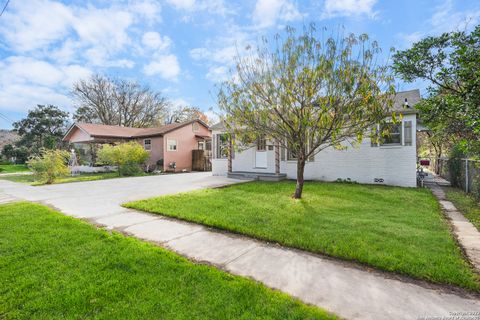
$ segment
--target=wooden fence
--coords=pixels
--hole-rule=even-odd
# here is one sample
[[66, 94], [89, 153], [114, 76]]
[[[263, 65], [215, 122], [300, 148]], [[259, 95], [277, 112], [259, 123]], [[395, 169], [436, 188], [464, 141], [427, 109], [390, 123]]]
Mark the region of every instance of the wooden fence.
[[209, 150], [192, 150], [192, 171], [211, 171], [212, 169], [211, 156], [211, 151]]

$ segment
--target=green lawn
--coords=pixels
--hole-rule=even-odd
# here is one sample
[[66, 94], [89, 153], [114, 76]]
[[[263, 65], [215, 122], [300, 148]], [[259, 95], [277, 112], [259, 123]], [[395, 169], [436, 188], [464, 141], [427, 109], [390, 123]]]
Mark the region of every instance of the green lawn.
[[[55, 184], [76, 182], [87, 181], [101, 180], [106, 179], [119, 178], [118, 173], [114, 172], [108, 172], [106, 173], [98, 173], [82, 174], [75, 176], [68, 176], [59, 178], [53, 183]], [[44, 183], [36, 182], [33, 175], [12, 175], [8, 176], [0, 176], [0, 179], [12, 181], [17, 182], [25, 183], [38, 186], [39, 185], [44, 185]]]
[[479, 231], [480, 229], [480, 202], [471, 195], [467, 194], [461, 190], [454, 188], [444, 188], [448, 200], [454, 203], [455, 207], [463, 213], [465, 217], [471, 221]]
[[114, 319], [333, 319], [334, 317], [317, 308], [305, 305], [287, 295], [267, 288], [251, 280], [231, 275], [206, 265], [197, 265], [169, 251], [135, 239], [97, 229], [87, 223], [64, 216], [42, 205], [23, 202], [0, 206], [0, 319], [83, 319], [87, 318]]
[[0, 165], [0, 174], [3, 173], [8, 173], [25, 172], [30, 171], [28, 167], [24, 164], [9, 164], [7, 165]]
[[257, 182], [246, 183], [223, 188], [211, 189], [155, 198], [129, 203], [124, 206], [196, 222], [301, 249], [349, 260], [354, 260], [377, 268], [439, 283], [451, 284], [478, 291], [480, 287], [479, 278], [464, 259], [451, 234], [437, 202], [429, 190], [339, 183], [306, 182], [302, 201], [291, 199], [295, 182], [285, 181], [279, 183]]

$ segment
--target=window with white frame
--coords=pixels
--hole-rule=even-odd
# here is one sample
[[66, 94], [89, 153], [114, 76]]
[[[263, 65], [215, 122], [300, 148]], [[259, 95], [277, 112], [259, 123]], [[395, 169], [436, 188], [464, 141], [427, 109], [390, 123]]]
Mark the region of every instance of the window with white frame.
[[177, 151], [177, 140], [175, 139], [167, 139], [167, 150], [170, 151]]
[[264, 136], [258, 138], [256, 143], [257, 151], [266, 151], [267, 147], [266, 142], [266, 140]]
[[197, 122], [193, 122], [192, 127], [192, 131], [194, 132], [198, 132], [200, 130], [199, 123]]
[[217, 159], [226, 159], [228, 156], [228, 143], [229, 143], [227, 134], [216, 134], [215, 136], [216, 138], [215, 143], [216, 147], [215, 154]]
[[[286, 151], [287, 151], [287, 161], [295, 161], [298, 159], [296, 151], [292, 150], [293, 149], [289, 147]], [[306, 152], [309, 153], [312, 147], [310, 143], [308, 143]], [[310, 155], [312, 156], [308, 157], [307, 161], [314, 161], [314, 155]]]
[[382, 125], [381, 128], [380, 132], [382, 133], [381, 143], [379, 144], [384, 145], [401, 145], [402, 143], [402, 123], [396, 123], [390, 122]]
[[412, 121], [404, 121], [404, 145], [407, 146], [411, 146], [413, 141], [413, 134], [412, 125]]
[[151, 149], [151, 139], [144, 139], [144, 149], [148, 151], [152, 150]]

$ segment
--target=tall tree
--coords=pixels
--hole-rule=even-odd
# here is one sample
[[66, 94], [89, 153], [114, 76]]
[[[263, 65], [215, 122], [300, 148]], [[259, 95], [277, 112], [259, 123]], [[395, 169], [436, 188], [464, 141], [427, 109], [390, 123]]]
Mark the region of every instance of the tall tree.
[[270, 43], [265, 39], [247, 56], [238, 56], [236, 60], [236, 76], [221, 86], [218, 98], [221, 109], [225, 112], [227, 125], [238, 141], [249, 143], [259, 138], [268, 138], [284, 148], [297, 160], [296, 188], [293, 198], [301, 198], [304, 182], [304, 171], [306, 162], [317, 153], [330, 147], [343, 148], [362, 140], [365, 133], [375, 124], [383, 120], [392, 102], [394, 91], [388, 67], [375, 65], [380, 49], [376, 42], [370, 42], [367, 35], [356, 36], [350, 35], [339, 40], [332, 38], [325, 39], [317, 33], [313, 24], [299, 32], [287, 26], [285, 37], [276, 35], [272, 52]]
[[419, 80], [427, 81], [430, 85], [428, 98], [419, 103], [416, 107], [420, 109], [422, 118], [433, 131], [436, 127], [461, 139], [468, 150], [480, 153], [480, 24], [471, 33], [463, 32], [451, 32], [433, 37], [427, 37], [413, 44], [411, 48], [406, 50], [397, 52], [394, 56], [393, 70], [403, 79], [408, 82]]
[[207, 116], [197, 107], [183, 106], [178, 106], [180, 107], [170, 109], [165, 119], [166, 124], [172, 123], [176, 123], [188, 121], [198, 119], [208, 124], [209, 120]]
[[107, 77], [99, 75], [95, 75], [87, 80], [82, 80], [75, 84], [72, 93], [76, 102], [77, 108], [73, 118], [77, 121], [132, 127], [149, 127], [158, 125], [164, 121], [169, 105], [167, 99], [157, 92], [152, 91], [148, 86], [143, 86], [138, 83], [120, 79], [111, 79]]
[[57, 107], [52, 105], [39, 105], [34, 109], [29, 111], [26, 118], [13, 123], [13, 127], [20, 137], [20, 140], [15, 144], [18, 146], [23, 146], [29, 149], [31, 153], [36, 153], [42, 148], [52, 149], [60, 146], [62, 137], [65, 133], [68, 123], [68, 113], [63, 111]]

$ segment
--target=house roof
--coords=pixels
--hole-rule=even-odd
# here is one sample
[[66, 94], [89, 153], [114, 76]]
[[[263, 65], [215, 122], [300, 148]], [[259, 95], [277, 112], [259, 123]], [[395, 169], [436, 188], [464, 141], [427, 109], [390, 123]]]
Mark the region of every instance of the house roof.
[[[409, 113], [415, 113], [419, 112], [413, 107], [421, 100], [420, 92], [418, 88], [413, 90], [397, 92], [395, 96], [392, 111], [396, 112]], [[408, 104], [408, 107], [405, 105]]]
[[167, 133], [194, 122], [198, 122], [207, 128], [209, 126], [200, 120], [192, 120], [185, 122], [168, 124], [160, 127], [150, 128], [137, 128], [98, 124], [86, 123], [77, 123], [73, 124], [64, 136], [63, 141], [68, 140], [70, 134], [75, 127], [86, 133], [92, 137], [117, 138], [128, 139], [145, 137], [156, 136], [160, 136]]
[[224, 123], [225, 122], [221, 121], [215, 124], [210, 127], [210, 130], [224, 130], [226, 128]]

